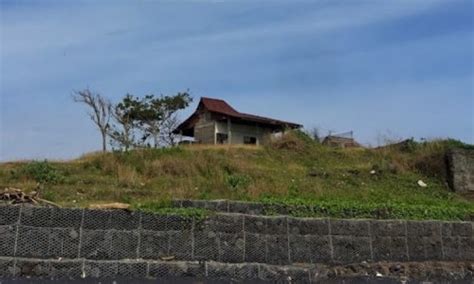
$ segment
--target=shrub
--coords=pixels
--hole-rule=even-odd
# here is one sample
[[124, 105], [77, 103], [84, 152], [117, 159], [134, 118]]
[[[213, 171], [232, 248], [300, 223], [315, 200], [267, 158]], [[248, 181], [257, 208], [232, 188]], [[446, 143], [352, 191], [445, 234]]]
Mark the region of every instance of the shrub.
[[64, 176], [47, 161], [45, 160], [43, 161], [34, 161], [29, 163], [24, 166], [21, 170], [22, 175], [35, 180], [36, 182], [44, 184], [47, 183], [55, 184], [64, 181]]
[[248, 176], [244, 175], [231, 174], [226, 176], [226, 184], [232, 189], [243, 189], [247, 188], [250, 183], [250, 179]]

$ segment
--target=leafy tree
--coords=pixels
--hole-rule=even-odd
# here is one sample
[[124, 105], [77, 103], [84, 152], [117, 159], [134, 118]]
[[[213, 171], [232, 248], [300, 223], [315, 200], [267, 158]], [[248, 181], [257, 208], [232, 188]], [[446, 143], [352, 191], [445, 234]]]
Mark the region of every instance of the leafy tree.
[[128, 93], [121, 101], [113, 107], [112, 115], [115, 122], [109, 131], [109, 135], [111, 139], [111, 144], [119, 147], [127, 151], [132, 147], [139, 144], [135, 138], [135, 129], [137, 126], [137, 115], [141, 107], [141, 101]]
[[144, 142], [151, 137], [153, 143], [153, 147], [158, 148], [161, 142], [167, 145], [175, 145], [176, 141], [176, 137], [172, 132], [178, 124], [178, 119], [176, 115], [177, 111], [186, 108], [192, 101], [192, 97], [186, 92], [181, 92], [173, 96], [164, 96], [156, 97], [153, 95], [147, 95], [140, 101], [134, 111], [135, 118], [139, 126], [143, 133], [142, 141]]
[[89, 114], [90, 118], [99, 129], [102, 137], [102, 151], [106, 152], [106, 142], [107, 136], [110, 126], [109, 124], [112, 112], [112, 105], [109, 100], [103, 97], [99, 93], [94, 93], [88, 89], [85, 89], [81, 91], [75, 91], [72, 99], [76, 102], [82, 103], [89, 107], [91, 111], [87, 114]]

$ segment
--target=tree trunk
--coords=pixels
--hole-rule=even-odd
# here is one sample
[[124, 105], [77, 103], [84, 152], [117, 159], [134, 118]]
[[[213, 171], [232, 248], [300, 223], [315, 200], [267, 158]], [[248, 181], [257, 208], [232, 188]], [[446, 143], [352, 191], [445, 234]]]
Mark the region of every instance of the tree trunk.
[[100, 133], [102, 134], [102, 151], [105, 152], [107, 151], [106, 146], [106, 140], [107, 134], [104, 132]]

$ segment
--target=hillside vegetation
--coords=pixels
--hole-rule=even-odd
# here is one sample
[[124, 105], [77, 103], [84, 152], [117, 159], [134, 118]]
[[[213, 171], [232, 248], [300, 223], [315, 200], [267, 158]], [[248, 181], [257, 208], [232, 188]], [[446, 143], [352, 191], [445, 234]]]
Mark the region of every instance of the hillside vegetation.
[[[444, 155], [450, 147], [472, 147], [453, 140], [444, 140], [419, 143], [412, 141], [400, 146], [387, 147], [379, 149], [336, 149], [322, 146], [300, 132], [291, 132], [280, 139], [259, 147], [241, 146], [215, 146], [193, 145], [162, 149], [144, 149], [125, 152], [87, 154], [75, 160], [64, 162], [12, 162], [0, 164], [0, 186], [20, 188], [28, 192], [36, 189], [39, 181], [41, 197], [66, 206], [86, 206], [91, 203], [112, 202], [125, 202], [139, 208], [155, 208], [166, 207], [167, 201], [177, 198], [204, 199], [235, 199], [294, 205], [294, 214], [305, 216], [359, 217], [425, 219], [470, 219], [474, 214], [474, 203], [453, 193], [447, 188]], [[421, 179], [428, 187], [421, 187], [416, 183]]]

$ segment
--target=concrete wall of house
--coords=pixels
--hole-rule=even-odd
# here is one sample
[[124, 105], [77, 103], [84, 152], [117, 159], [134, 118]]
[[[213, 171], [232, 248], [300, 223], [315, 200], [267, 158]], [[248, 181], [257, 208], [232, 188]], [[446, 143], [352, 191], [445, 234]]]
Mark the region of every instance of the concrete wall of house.
[[215, 121], [211, 119], [210, 114], [208, 113], [203, 113], [200, 117], [199, 121], [196, 123], [194, 131], [195, 139], [199, 142], [197, 143], [210, 144], [214, 144], [215, 142]]
[[474, 150], [462, 149], [457, 149], [451, 151], [448, 155], [448, 180], [451, 187], [454, 191], [461, 193], [474, 193]]
[[[255, 137], [257, 140], [257, 145], [261, 144], [264, 140], [267, 135], [271, 134], [271, 130], [257, 125], [252, 125], [240, 124], [235, 122], [231, 122], [231, 144], [244, 144], [244, 136]], [[221, 133], [228, 134], [228, 122], [216, 122], [216, 132]]]

